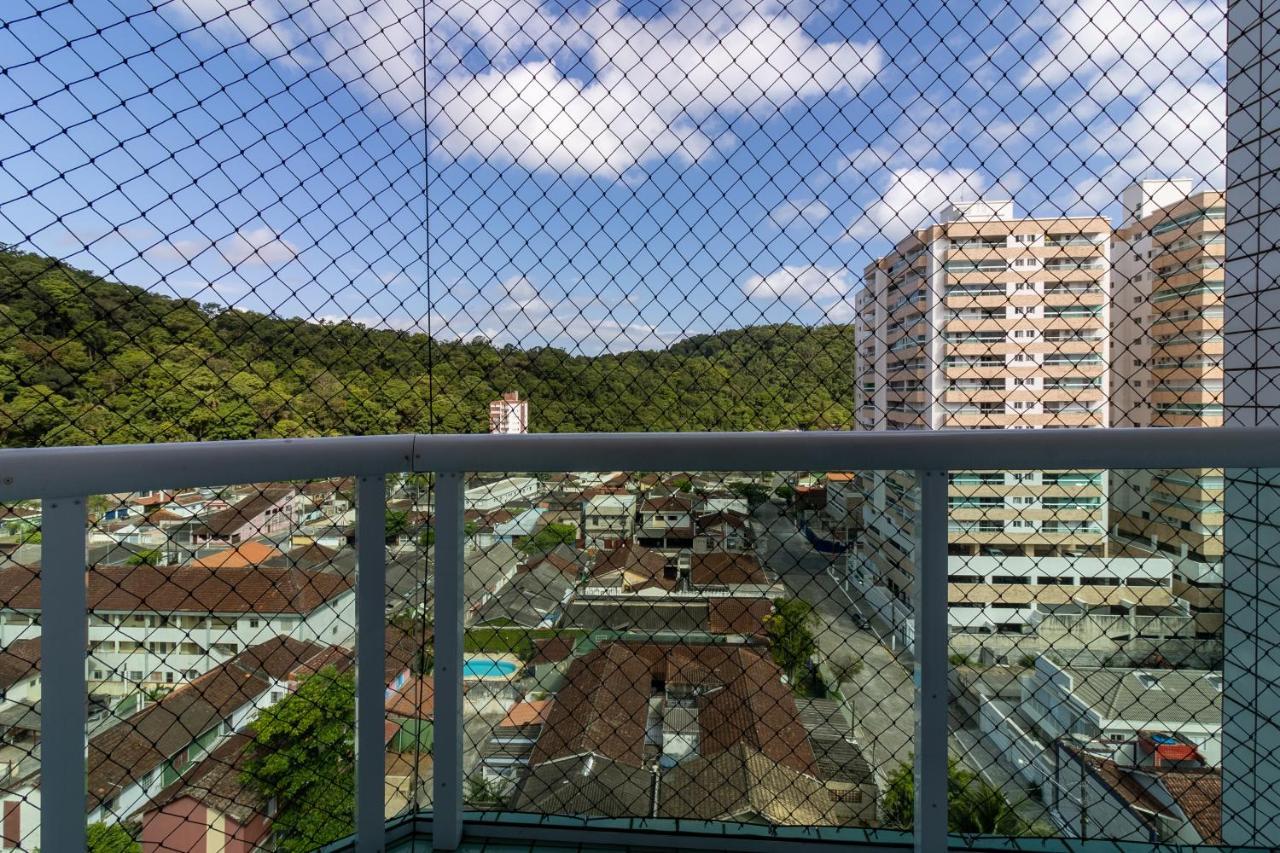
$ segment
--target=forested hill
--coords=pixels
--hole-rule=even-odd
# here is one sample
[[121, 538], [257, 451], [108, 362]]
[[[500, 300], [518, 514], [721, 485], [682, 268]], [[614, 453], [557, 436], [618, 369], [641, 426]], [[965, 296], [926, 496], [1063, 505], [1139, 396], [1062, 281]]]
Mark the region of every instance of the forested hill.
[[583, 357], [552, 348], [522, 350], [476, 341], [466, 343], [432, 340], [422, 334], [274, 317], [156, 295], [30, 254], [0, 250], [0, 443], [6, 446], [221, 439], [328, 434], [367, 434], [411, 431], [475, 432], [487, 429], [487, 403], [503, 390], [517, 390], [530, 399], [533, 431], [711, 430], [846, 427], [851, 423], [854, 345], [850, 326], [761, 326], [687, 339], [665, 349]]

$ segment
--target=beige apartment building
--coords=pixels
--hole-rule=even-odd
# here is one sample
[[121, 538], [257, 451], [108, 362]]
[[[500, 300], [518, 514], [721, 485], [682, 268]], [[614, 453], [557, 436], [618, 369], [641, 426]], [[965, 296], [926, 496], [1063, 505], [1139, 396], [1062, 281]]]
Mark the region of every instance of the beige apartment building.
[[[1190, 180], [1143, 181], [1128, 189], [1122, 199], [1127, 219], [1116, 233], [1114, 282], [1120, 311], [1113, 329], [1113, 376], [1112, 418], [1115, 425], [1145, 427], [1222, 426], [1223, 420], [1225, 201], [1222, 191], [1192, 193]], [[1115, 537], [1135, 553], [1148, 552], [1172, 559], [1174, 592], [1191, 603], [1199, 634], [1212, 635], [1221, 624], [1223, 473], [1220, 469], [1127, 471], [1113, 476], [1111, 513]]]
[[[1106, 217], [1017, 217], [1010, 201], [952, 205], [933, 223], [914, 232], [866, 269], [855, 316], [857, 420], [859, 429], [1090, 428], [1111, 425], [1112, 228]], [[1108, 533], [1109, 472], [1046, 471], [1012, 472], [952, 472], [949, 494], [949, 619], [953, 634], [1017, 634], [1029, 632], [1046, 603], [1070, 605], [1097, 593], [1142, 615], [1162, 615], [1169, 606], [1169, 561], [1118, 555]], [[850, 561], [851, 580], [887, 600], [875, 604], [898, 624], [909, 622], [916, 500], [912, 473], [862, 472], [858, 481], [867, 496], [860, 546]]]

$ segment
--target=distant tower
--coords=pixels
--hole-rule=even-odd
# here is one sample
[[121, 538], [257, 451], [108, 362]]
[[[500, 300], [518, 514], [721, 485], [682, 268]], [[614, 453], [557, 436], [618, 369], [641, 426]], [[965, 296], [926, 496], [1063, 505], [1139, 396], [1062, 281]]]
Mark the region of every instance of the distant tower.
[[490, 403], [489, 414], [489, 433], [494, 434], [524, 434], [528, 432], [529, 416], [529, 405], [527, 400], [521, 401], [518, 391], [504, 392], [501, 398]]

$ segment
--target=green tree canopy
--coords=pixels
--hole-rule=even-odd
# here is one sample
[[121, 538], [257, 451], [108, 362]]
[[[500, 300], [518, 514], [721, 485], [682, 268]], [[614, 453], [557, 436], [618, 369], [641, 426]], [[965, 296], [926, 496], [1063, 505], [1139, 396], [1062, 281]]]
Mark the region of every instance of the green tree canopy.
[[[948, 761], [948, 830], [953, 833], [1010, 836], [1049, 835], [1048, 827], [1024, 821], [1002, 793], [979, 775], [965, 769], [954, 759]], [[882, 803], [884, 824], [891, 828], [911, 829], [914, 821], [914, 770], [912, 762], [901, 765], [889, 775]]]
[[340, 673], [330, 665], [304, 680], [296, 691], [262, 712], [249, 728], [253, 740], [241, 780], [264, 798], [277, 803], [271, 831], [280, 851], [309, 851], [354, 832], [354, 675], [349, 671]]
[[141, 846], [134, 838], [126, 827], [119, 824], [93, 823], [87, 826], [86, 833], [87, 850], [91, 853], [141, 853]]
[[486, 341], [457, 342], [351, 322], [313, 322], [164, 296], [105, 279], [50, 258], [0, 247], [0, 444], [22, 446], [425, 431], [485, 432], [489, 402], [501, 392], [516, 389], [530, 399], [532, 431], [772, 430], [848, 427], [852, 424], [854, 340], [850, 326], [763, 325], [689, 338], [661, 350], [578, 355], [555, 348], [496, 348]]
[[528, 554], [541, 554], [551, 551], [561, 544], [573, 545], [576, 541], [577, 529], [573, 524], [551, 523], [546, 525], [531, 536], [524, 539], [520, 544], [520, 548]]
[[813, 633], [816, 620], [812, 606], [806, 601], [796, 598], [782, 598], [774, 600], [774, 611], [765, 621], [773, 658], [793, 685], [804, 685], [810, 677], [810, 662], [817, 649]]

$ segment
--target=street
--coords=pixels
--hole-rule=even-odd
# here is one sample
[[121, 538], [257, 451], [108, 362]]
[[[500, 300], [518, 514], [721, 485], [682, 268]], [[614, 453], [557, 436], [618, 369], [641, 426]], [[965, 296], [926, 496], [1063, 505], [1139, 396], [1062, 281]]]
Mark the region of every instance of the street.
[[914, 690], [911, 672], [871, 629], [857, 627], [868, 622], [854, 590], [852, 599], [832, 576], [832, 557], [816, 551], [790, 520], [781, 515], [774, 504], [765, 504], [756, 511], [758, 550], [765, 567], [783, 582], [793, 595], [810, 603], [820, 621], [814, 635], [821, 654], [829, 661], [845, 657], [861, 664], [844, 673], [840, 688], [855, 706], [855, 723], [862, 733], [862, 746], [881, 779], [900, 764], [911, 761], [914, 736]]

